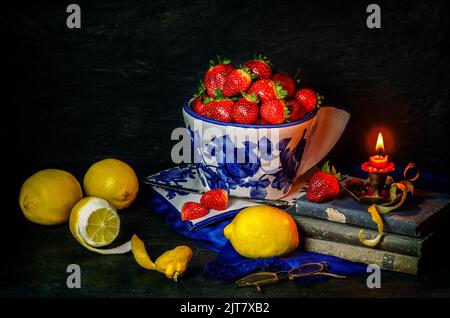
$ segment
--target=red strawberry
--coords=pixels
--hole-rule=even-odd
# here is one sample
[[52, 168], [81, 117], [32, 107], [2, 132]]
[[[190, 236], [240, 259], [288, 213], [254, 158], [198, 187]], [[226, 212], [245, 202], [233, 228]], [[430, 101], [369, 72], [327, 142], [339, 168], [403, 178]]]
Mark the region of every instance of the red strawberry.
[[286, 97], [287, 91], [283, 89], [279, 83], [276, 83], [271, 80], [267, 79], [262, 79], [254, 82], [251, 86], [247, 93], [250, 94], [255, 93], [260, 100], [264, 102], [274, 99], [281, 99]]
[[259, 118], [253, 123], [256, 125], [270, 125], [270, 123], [264, 119], [260, 118]]
[[299, 120], [305, 117], [305, 111], [303, 107], [296, 99], [292, 98], [286, 101], [286, 105], [288, 109], [288, 115], [287, 120], [291, 122]]
[[228, 74], [225, 82], [223, 86], [223, 96], [230, 97], [235, 96], [241, 93], [246, 91], [252, 83], [252, 79], [249, 71], [246, 67], [242, 69], [237, 69], [231, 70]]
[[319, 95], [315, 92], [312, 90], [308, 88], [302, 88], [295, 93], [295, 99], [302, 105], [305, 110], [306, 114], [312, 111], [317, 107], [315, 106], [319, 107], [323, 97]]
[[283, 123], [286, 119], [286, 113], [287, 109], [284, 100], [280, 99], [274, 99], [262, 103], [260, 110], [261, 117], [266, 120], [271, 124], [279, 124]]
[[276, 73], [272, 78], [272, 80], [276, 83], [280, 83], [283, 88], [287, 91], [287, 93], [286, 97], [291, 97], [294, 93], [296, 88], [296, 84], [292, 77], [286, 74], [280, 73]]
[[213, 189], [215, 190], [210, 190], [204, 193], [201, 198], [200, 201], [202, 205], [210, 209], [219, 210], [219, 211], [224, 210], [228, 207], [228, 193], [226, 190], [222, 189]]
[[202, 116], [219, 121], [226, 122], [232, 122], [232, 113], [234, 102], [232, 99], [224, 98], [220, 91], [216, 89], [216, 98], [206, 103], [201, 114]]
[[200, 83], [195, 94], [194, 95], [195, 98], [192, 103], [192, 108], [196, 113], [201, 114], [202, 114], [205, 105], [210, 99], [211, 98], [206, 98], [205, 87], [202, 81]]
[[248, 61], [241, 66], [247, 68], [248, 68], [250, 72], [254, 75], [254, 78], [261, 79], [270, 79], [272, 75], [272, 66], [270, 62], [267, 58], [260, 55], [258, 56], [257, 56], [253, 59]]
[[232, 116], [233, 120], [237, 123], [244, 124], [253, 124], [257, 120], [259, 111], [258, 103], [259, 101], [255, 93], [248, 95], [242, 92], [243, 97], [238, 100], [234, 105], [232, 112]]
[[340, 192], [340, 188], [339, 181], [341, 178], [340, 173], [336, 173], [335, 169], [332, 165], [330, 170], [329, 162], [326, 162], [321, 171], [318, 172], [313, 175], [309, 182], [308, 189], [306, 195], [307, 200], [311, 202], [323, 202], [331, 200], [337, 197]]
[[231, 65], [231, 60], [226, 58], [222, 59], [217, 55], [217, 62], [211, 60], [209, 69], [206, 73], [204, 79], [204, 83], [206, 90], [207, 94], [212, 97], [215, 97], [215, 90], [218, 89], [222, 91], [228, 74], [233, 68], [232, 63]]
[[195, 202], [185, 202], [182, 207], [181, 212], [181, 217], [182, 221], [192, 220], [195, 219], [200, 218], [208, 214], [208, 211], [207, 207], [199, 203]]
[[192, 109], [197, 113], [201, 115], [204, 109], [205, 105], [202, 100], [201, 97], [197, 97], [193, 100], [192, 105]]

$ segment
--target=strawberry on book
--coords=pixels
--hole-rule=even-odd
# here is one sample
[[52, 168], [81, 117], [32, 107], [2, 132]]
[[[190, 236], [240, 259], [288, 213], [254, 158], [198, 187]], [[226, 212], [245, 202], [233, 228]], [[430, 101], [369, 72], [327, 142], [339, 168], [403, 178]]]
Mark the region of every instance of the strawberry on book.
[[340, 186], [339, 182], [341, 179], [341, 174], [336, 172], [336, 169], [327, 161], [322, 168], [322, 170], [314, 174], [311, 178], [309, 182], [306, 197], [308, 201], [320, 203], [332, 200], [338, 196], [340, 192]]

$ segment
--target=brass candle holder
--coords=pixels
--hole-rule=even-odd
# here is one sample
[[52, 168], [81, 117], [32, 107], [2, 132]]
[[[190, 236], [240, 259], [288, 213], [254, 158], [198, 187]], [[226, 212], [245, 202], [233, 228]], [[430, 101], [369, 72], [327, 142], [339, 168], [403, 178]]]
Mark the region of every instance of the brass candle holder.
[[370, 157], [369, 161], [365, 162], [360, 166], [362, 170], [368, 173], [368, 181], [356, 181], [354, 180], [345, 184], [344, 189], [358, 201], [362, 203], [371, 204], [381, 204], [389, 201], [389, 196], [383, 196], [383, 190], [386, 185], [388, 174], [394, 170], [394, 163], [389, 161], [389, 156], [384, 154], [384, 147], [383, 136], [379, 132], [375, 149], [377, 153], [376, 155]]
[[373, 198], [382, 198], [382, 189], [385, 187], [387, 178], [387, 173], [369, 173], [369, 181], [373, 188], [374, 192]]

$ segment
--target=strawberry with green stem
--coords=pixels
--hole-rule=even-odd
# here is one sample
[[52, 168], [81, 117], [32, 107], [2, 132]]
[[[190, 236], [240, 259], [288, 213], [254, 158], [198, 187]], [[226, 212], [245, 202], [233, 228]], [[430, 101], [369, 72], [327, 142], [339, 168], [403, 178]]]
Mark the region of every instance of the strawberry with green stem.
[[283, 99], [274, 99], [263, 102], [260, 109], [260, 114], [262, 118], [271, 124], [280, 124], [284, 122], [289, 115], [288, 110], [285, 103]]
[[242, 92], [243, 97], [238, 100], [233, 106], [232, 115], [233, 120], [237, 123], [244, 124], [252, 124], [258, 119], [259, 109], [259, 104], [258, 106], [259, 100], [255, 93], [247, 94], [244, 92]]
[[242, 67], [247, 68], [248, 68], [251, 73], [252, 74], [253, 74], [255, 79], [270, 79], [272, 76], [272, 70], [273, 66], [269, 59], [261, 55], [256, 55], [253, 59], [248, 61], [242, 65]]
[[250, 94], [255, 93], [258, 98], [263, 102], [275, 99], [282, 99], [287, 96], [287, 92], [280, 84], [273, 81], [269, 79], [261, 79], [254, 82], [250, 87], [247, 93]]
[[287, 74], [283, 73], [278, 73], [274, 75], [273, 75], [272, 79], [275, 83], [279, 83], [287, 92], [286, 98], [287, 97], [292, 97], [296, 89], [296, 83], [292, 77]]
[[215, 89], [215, 98], [207, 102], [203, 108], [201, 115], [208, 118], [223, 122], [232, 122], [232, 113], [233, 107], [235, 102], [232, 99], [224, 97], [222, 93], [219, 89]]
[[200, 81], [200, 83], [195, 94], [194, 95], [194, 99], [192, 102], [192, 106], [191, 106], [194, 111], [199, 114], [202, 114], [204, 108], [207, 102], [208, 102], [213, 99], [210, 99], [212, 98], [206, 96], [205, 87], [202, 81]]
[[250, 86], [252, 82], [252, 76], [248, 68], [237, 68], [239, 69], [234, 69], [229, 72], [226, 78], [225, 82], [223, 86], [223, 95], [227, 97], [232, 97], [238, 95], [247, 90]]
[[295, 99], [302, 105], [306, 112], [307, 113], [308, 113], [314, 110], [319, 107], [323, 101], [324, 97], [320, 95], [311, 89], [307, 88], [302, 88], [295, 93]]
[[228, 73], [234, 69], [231, 63], [231, 60], [227, 58], [220, 58], [218, 55], [216, 61], [211, 60], [209, 64], [209, 68], [205, 75], [203, 80], [207, 94], [212, 97], [215, 97], [215, 90], [218, 89], [222, 92]]
[[313, 202], [320, 203], [324, 202], [329, 201], [335, 198], [339, 195], [341, 187], [339, 182], [342, 178], [340, 173], [337, 173], [335, 168], [327, 161], [322, 168], [322, 170], [314, 174], [311, 178], [309, 182], [306, 197], [308, 201]]
[[296, 121], [304, 118], [305, 116], [305, 111], [303, 107], [296, 99], [292, 98], [291, 98], [286, 101], [286, 105], [288, 109], [289, 113], [287, 118], [286, 120], [290, 122]]

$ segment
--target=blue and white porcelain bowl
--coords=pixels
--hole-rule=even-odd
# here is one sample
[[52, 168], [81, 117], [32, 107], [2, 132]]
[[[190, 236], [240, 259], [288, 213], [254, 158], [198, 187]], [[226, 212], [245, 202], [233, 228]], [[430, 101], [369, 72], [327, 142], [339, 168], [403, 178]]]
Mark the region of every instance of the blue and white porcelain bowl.
[[204, 191], [219, 188], [227, 189], [233, 195], [256, 198], [277, 199], [286, 195], [295, 181], [327, 155], [342, 134], [350, 117], [349, 112], [343, 109], [332, 107], [322, 107], [298, 121], [276, 125], [249, 125], [221, 122], [200, 116], [192, 110], [190, 99], [183, 107], [183, 114], [185, 122], [190, 134], [194, 159]]

